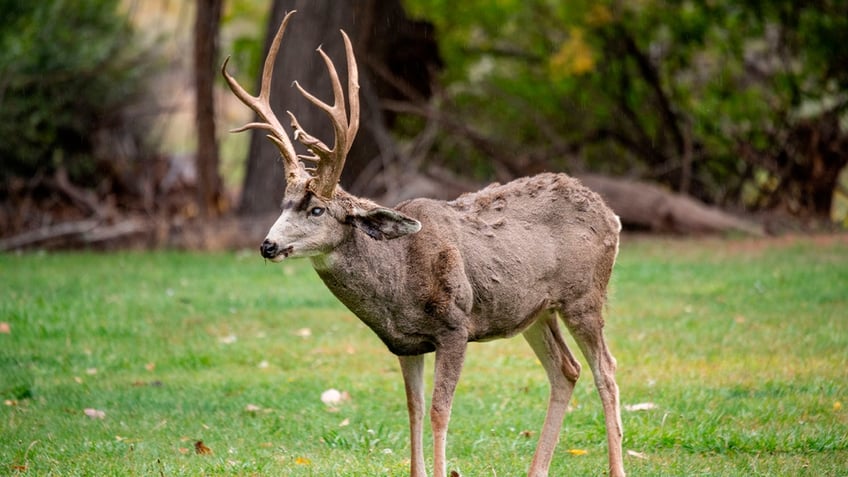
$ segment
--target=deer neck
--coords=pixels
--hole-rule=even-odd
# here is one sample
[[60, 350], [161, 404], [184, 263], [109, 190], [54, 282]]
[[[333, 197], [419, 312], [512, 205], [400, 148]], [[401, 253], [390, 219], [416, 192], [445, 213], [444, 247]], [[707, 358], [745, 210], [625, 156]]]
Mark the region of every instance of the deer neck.
[[402, 276], [405, 252], [401, 239], [386, 241], [375, 241], [359, 230], [351, 230], [350, 234], [332, 252], [311, 257], [312, 266], [334, 294], [344, 301], [337, 291], [343, 283], [345, 289], [350, 288], [366, 290], [372, 295], [375, 289], [379, 290], [385, 287], [385, 282], [390, 279], [395, 285]]
[[375, 241], [362, 232], [354, 230], [350, 237], [328, 254], [311, 258], [314, 269], [330, 291], [365, 324], [375, 332], [394, 354], [417, 354], [430, 351], [426, 344], [408, 342], [408, 338], [397, 327], [396, 320], [398, 316], [403, 316], [412, 300], [413, 287], [408, 285], [408, 274], [406, 270], [406, 238], [384, 241]]

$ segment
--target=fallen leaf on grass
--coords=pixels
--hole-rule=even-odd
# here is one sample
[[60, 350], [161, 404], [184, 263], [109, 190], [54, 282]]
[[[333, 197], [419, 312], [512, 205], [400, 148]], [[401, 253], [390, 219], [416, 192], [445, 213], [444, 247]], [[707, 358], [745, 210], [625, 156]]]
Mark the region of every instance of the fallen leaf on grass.
[[10, 334], [11, 332], [11, 327], [9, 323], [7, 322], [0, 322], [0, 334]]
[[303, 457], [297, 457], [295, 460], [295, 464], [298, 465], [310, 465], [311, 461], [307, 458]]
[[450, 473], [450, 477], [461, 477], [459, 473], [457, 471], [453, 470]]
[[588, 451], [583, 449], [569, 449], [567, 452], [572, 455], [577, 456], [582, 456], [588, 454]]
[[189, 449], [184, 447], [179, 447], [178, 450], [179, 453], [185, 455], [189, 453]]
[[646, 459], [648, 458], [646, 454], [639, 452], [631, 450], [627, 450], [627, 455], [633, 457], [640, 459]]
[[838, 411], [842, 409], [842, 404], [840, 401], [836, 401], [833, 405], [833, 411]]
[[256, 413], [262, 410], [263, 409], [259, 406], [252, 404], [247, 404], [245, 407], [245, 411], [249, 413]]
[[629, 405], [625, 405], [624, 408], [625, 410], [630, 412], [643, 411], [652, 410], [658, 407], [655, 403], [651, 402], [643, 402], [645, 403], [640, 403]]
[[228, 335], [224, 336], [218, 338], [219, 343], [228, 345], [231, 344], [235, 343], [237, 340], [237, 336], [233, 334]]
[[204, 444], [202, 440], [197, 440], [194, 445], [196, 453], [202, 455], [209, 455], [213, 453], [213, 451], [208, 447]]
[[88, 417], [94, 419], [104, 419], [105, 417], [105, 413], [104, 411], [91, 408], [88, 408], [84, 409], [84, 414]]
[[344, 402], [350, 400], [350, 394], [346, 391], [341, 391], [332, 388], [325, 391], [321, 394], [321, 400], [325, 405], [333, 407], [343, 403]]
[[154, 371], [156, 366], [156, 364], [152, 362], [149, 362], [145, 364], [145, 369], [150, 372]]
[[310, 337], [312, 334], [311, 329], [307, 328], [302, 328], [295, 331], [293, 335], [304, 338]]
[[345, 418], [344, 420], [340, 422], [339, 427], [345, 427], [350, 425], [350, 420], [349, 418]]
[[12, 464], [11, 469], [17, 472], [28, 472], [28, 457], [31, 450], [39, 441], [37, 440], [30, 443], [25, 452], [23, 458], [24, 464]]

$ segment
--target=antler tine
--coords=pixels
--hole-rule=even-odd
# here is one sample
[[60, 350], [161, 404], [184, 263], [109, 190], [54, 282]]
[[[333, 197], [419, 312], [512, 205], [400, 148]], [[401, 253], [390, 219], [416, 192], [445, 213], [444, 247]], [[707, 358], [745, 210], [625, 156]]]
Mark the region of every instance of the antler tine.
[[348, 66], [348, 101], [350, 105], [350, 119], [346, 110], [344, 93], [337, 71], [328, 55], [319, 47], [317, 51], [322, 57], [326, 65], [330, 78], [333, 91], [334, 101], [332, 106], [322, 101], [301, 87], [296, 81], [295, 86], [308, 101], [326, 113], [332, 122], [335, 137], [333, 149], [329, 149], [324, 143], [304, 131], [292, 113], [290, 112], [295, 139], [299, 141], [311, 151], [317, 160], [316, 186], [313, 192], [324, 197], [332, 197], [344, 166], [345, 160], [359, 127], [359, 118], [360, 112], [359, 97], [358, 71], [351, 41], [342, 29], [341, 33], [345, 44], [346, 58]]
[[345, 44], [346, 58], [348, 65], [348, 89], [350, 112], [350, 122], [347, 132], [347, 148], [346, 155], [349, 150], [358, 131], [360, 118], [359, 86], [357, 65], [352, 45], [350, 39], [342, 29], [341, 33]]
[[252, 109], [264, 122], [251, 122], [239, 128], [231, 130], [231, 132], [240, 132], [252, 129], [261, 129], [269, 132], [268, 136], [277, 146], [283, 157], [285, 167], [287, 174], [287, 180], [298, 176], [304, 168], [299, 161], [293, 146], [280, 122], [270, 106], [270, 97], [273, 72], [277, 54], [287, 25], [291, 17], [297, 11], [291, 11], [284, 18], [272, 42], [265, 60], [262, 75], [259, 96], [252, 96], [228, 73], [227, 68], [229, 57], [225, 60], [222, 69], [222, 73], [232, 91], [239, 99], [243, 103]]

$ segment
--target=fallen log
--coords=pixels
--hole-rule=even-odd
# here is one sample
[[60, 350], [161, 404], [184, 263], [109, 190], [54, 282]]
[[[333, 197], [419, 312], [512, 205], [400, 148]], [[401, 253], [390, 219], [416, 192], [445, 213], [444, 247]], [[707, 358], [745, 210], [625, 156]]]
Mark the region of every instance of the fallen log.
[[577, 176], [584, 184], [602, 196], [610, 207], [619, 215], [625, 227], [636, 228], [653, 232], [690, 235], [734, 232], [760, 236], [765, 234], [761, 225], [734, 216], [718, 208], [709, 206], [688, 196], [674, 193], [650, 183], [628, 179], [621, 179], [592, 174], [583, 174]]
[[88, 219], [79, 221], [58, 223], [46, 226], [19, 234], [8, 238], [0, 239], [0, 251], [12, 250], [30, 247], [48, 241], [85, 233], [96, 227], [100, 221], [96, 219]]
[[6, 251], [30, 248], [47, 244], [51, 244], [55, 246], [57, 241], [62, 241], [62, 246], [57, 248], [65, 248], [76, 246], [96, 245], [146, 233], [147, 227], [143, 220], [137, 219], [129, 219], [112, 224], [106, 223], [101, 219], [84, 219], [79, 221], [56, 223], [0, 240], [0, 251]]

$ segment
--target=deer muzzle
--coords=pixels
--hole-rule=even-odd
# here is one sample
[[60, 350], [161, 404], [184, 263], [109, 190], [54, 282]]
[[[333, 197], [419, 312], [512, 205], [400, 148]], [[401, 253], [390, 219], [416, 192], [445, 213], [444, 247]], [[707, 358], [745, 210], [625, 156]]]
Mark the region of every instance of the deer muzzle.
[[276, 242], [266, 239], [260, 244], [260, 253], [263, 258], [273, 260], [280, 260], [288, 257], [294, 248], [290, 246], [282, 249]]

